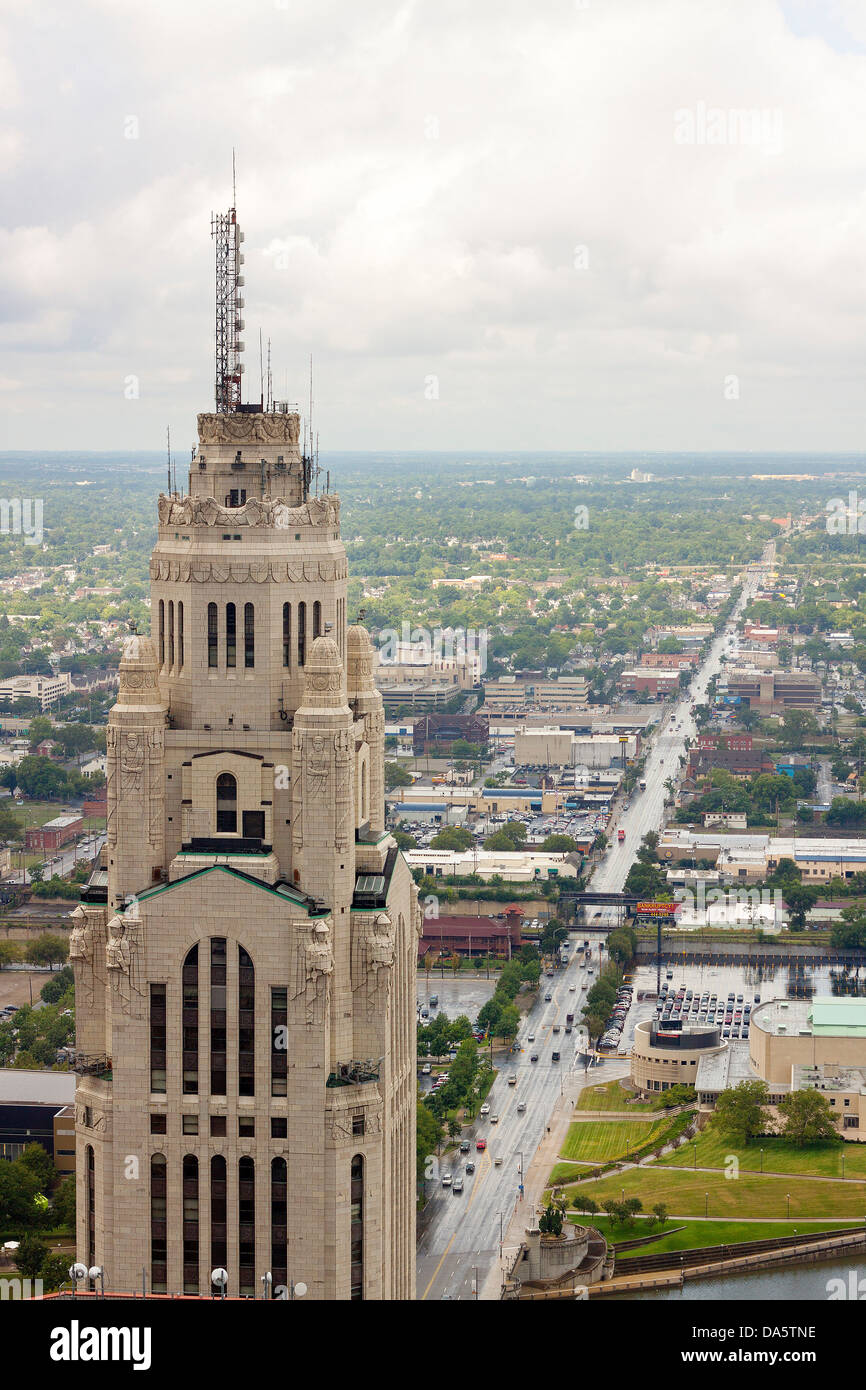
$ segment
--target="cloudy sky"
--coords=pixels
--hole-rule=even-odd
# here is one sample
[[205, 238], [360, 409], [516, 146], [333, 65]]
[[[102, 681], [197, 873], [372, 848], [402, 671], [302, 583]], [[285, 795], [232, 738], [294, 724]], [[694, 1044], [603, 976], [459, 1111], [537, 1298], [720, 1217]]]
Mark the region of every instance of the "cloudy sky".
[[866, 346], [866, 6], [858, 0], [329, 0], [0, 0], [0, 448], [161, 449], [168, 423], [180, 455], [194, 438], [194, 414], [213, 405], [213, 253], [208, 219], [231, 202], [231, 147], [237, 148], [239, 221], [246, 233], [246, 388], [258, 397], [258, 328], [272, 338], [276, 394], [302, 399], [312, 352], [322, 449], [793, 449], [862, 450]]

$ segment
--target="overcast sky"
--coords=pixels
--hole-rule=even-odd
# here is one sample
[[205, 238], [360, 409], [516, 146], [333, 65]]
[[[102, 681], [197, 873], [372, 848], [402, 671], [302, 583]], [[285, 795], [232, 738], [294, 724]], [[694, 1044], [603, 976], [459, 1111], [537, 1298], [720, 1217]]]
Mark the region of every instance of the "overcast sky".
[[243, 0], [0, 0], [0, 448], [161, 449], [168, 423], [180, 457], [194, 439], [195, 412], [213, 408], [213, 257], [209, 213], [231, 204], [231, 146], [237, 147], [239, 221], [246, 234], [246, 386], [259, 397], [258, 327], [272, 338], [276, 395], [304, 399], [309, 353], [315, 360], [318, 431], [326, 449], [720, 449], [863, 449], [866, 342], [866, 9], [861, 0]]

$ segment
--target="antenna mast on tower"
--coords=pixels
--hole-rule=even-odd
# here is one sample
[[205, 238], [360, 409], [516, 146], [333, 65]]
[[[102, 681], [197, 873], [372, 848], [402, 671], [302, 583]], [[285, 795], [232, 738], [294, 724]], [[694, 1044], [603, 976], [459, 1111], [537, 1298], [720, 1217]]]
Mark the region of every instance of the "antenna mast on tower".
[[233, 204], [226, 214], [211, 214], [211, 232], [215, 242], [216, 287], [215, 405], [217, 413], [233, 413], [239, 409], [241, 402], [241, 381], [244, 368], [241, 358], [245, 346], [240, 336], [245, 326], [241, 314], [245, 298], [239, 293], [245, 282], [241, 273], [244, 257], [240, 250], [244, 235], [237, 225], [235, 157], [233, 152]]

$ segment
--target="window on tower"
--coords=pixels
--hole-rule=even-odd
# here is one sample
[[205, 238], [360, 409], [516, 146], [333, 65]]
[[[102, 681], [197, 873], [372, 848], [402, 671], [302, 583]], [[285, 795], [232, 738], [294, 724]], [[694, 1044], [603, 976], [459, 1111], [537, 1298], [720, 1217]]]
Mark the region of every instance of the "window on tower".
[[160, 600], [158, 607], [158, 629], [159, 651], [159, 662], [161, 668], [165, 663], [165, 605], [164, 600]]
[[234, 603], [227, 603], [226, 608], [226, 668], [234, 668], [236, 664], [236, 607]]
[[246, 603], [244, 607], [244, 662], [245, 668], [254, 668], [255, 656], [255, 612], [253, 603]]
[[321, 620], [321, 601], [315, 601], [313, 605], [313, 640], [322, 635]]
[[218, 664], [218, 629], [217, 604], [213, 602], [208, 604], [207, 616], [208, 668], [216, 668]]
[[184, 606], [183, 602], [178, 602], [178, 668], [182, 669], [184, 665]]
[[254, 1096], [255, 1060], [255, 1030], [254, 1026], [255, 994], [255, 976], [253, 962], [246, 950], [240, 945], [238, 951], [238, 1095], [243, 1096]]
[[225, 938], [211, 938], [211, 1057], [211, 1095], [224, 1095], [226, 1091], [227, 1050], [226, 1035], [227, 958]]
[[282, 621], [283, 625], [283, 667], [289, 668], [291, 663], [290, 659], [291, 655], [291, 605], [286, 601], [283, 605]]
[[236, 779], [231, 773], [223, 773], [218, 776], [216, 786], [216, 829], [218, 833], [237, 833], [237, 784]]
[[185, 959], [182, 972], [182, 1031], [183, 1045], [182, 1066], [183, 1076], [182, 1089], [184, 1095], [194, 1095], [198, 1093], [198, 1036], [199, 1012], [198, 991], [198, 969], [199, 947], [195, 944], [188, 953]]

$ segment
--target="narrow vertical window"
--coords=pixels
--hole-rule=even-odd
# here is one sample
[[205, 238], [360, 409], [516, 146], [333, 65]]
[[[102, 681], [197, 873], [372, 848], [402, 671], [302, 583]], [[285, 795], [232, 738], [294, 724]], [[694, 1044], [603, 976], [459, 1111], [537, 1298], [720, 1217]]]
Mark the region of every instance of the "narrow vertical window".
[[254, 668], [255, 656], [255, 612], [253, 603], [246, 603], [244, 607], [244, 662], [245, 668]]
[[178, 666], [181, 670], [184, 665], [184, 605], [182, 601], [178, 603]]
[[166, 1090], [166, 984], [150, 984], [150, 1092], [164, 1094]]
[[255, 977], [253, 963], [244, 947], [238, 946], [238, 1095], [243, 1096], [254, 1096], [254, 1039]]
[[255, 1169], [254, 1160], [247, 1155], [238, 1160], [238, 1245], [239, 1291], [241, 1295], [254, 1295], [256, 1291], [255, 1256]]
[[87, 1145], [85, 1150], [86, 1166], [86, 1201], [87, 1225], [86, 1232], [88, 1267], [94, 1267], [95, 1261], [95, 1161], [93, 1145]]
[[229, 773], [223, 773], [218, 776], [216, 784], [216, 833], [237, 833], [237, 783], [235, 777]]
[[367, 766], [366, 761], [363, 761], [361, 767], [361, 822], [364, 823], [368, 819], [367, 806]]
[[271, 1096], [287, 1096], [287, 987], [271, 987]]
[[313, 605], [313, 640], [322, 635], [321, 618], [321, 602], [317, 600]]
[[362, 1155], [355, 1155], [351, 1161], [350, 1196], [350, 1260], [351, 1264], [350, 1295], [351, 1300], [363, 1300], [363, 1254], [364, 1226], [364, 1159]]
[[194, 1095], [198, 1093], [198, 1058], [199, 1046], [198, 1037], [199, 1015], [198, 974], [199, 948], [196, 944], [186, 955], [182, 972], [182, 1045], [183, 1095]]
[[298, 605], [298, 664], [301, 668], [305, 663], [306, 623], [306, 603], [302, 601]]
[[217, 604], [213, 602], [208, 604], [207, 615], [208, 661], [208, 668], [216, 668], [218, 664], [218, 629]]
[[165, 663], [165, 605], [164, 600], [160, 599], [158, 607], [158, 629], [159, 651], [159, 662], [161, 668]]
[[152, 1154], [150, 1166], [151, 1227], [151, 1292], [164, 1294], [167, 1290], [167, 1180], [166, 1157], [162, 1154]]
[[185, 1294], [197, 1294], [199, 1290], [199, 1166], [197, 1156], [187, 1154], [183, 1159], [182, 1199], [183, 1203], [183, 1290]]
[[227, 1170], [225, 1157], [216, 1154], [211, 1160], [211, 1253], [210, 1258], [212, 1268], [224, 1268], [227, 1263]]
[[287, 1255], [287, 1165], [285, 1159], [277, 1157], [272, 1160], [271, 1169], [271, 1270], [273, 1278], [272, 1291], [281, 1286], [286, 1286], [288, 1282]]
[[236, 667], [236, 607], [234, 603], [227, 603], [226, 608], [226, 668], [232, 668]]
[[175, 639], [174, 616], [174, 601], [170, 600], [168, 606], [168, 661], [169, 669], [173, 669], [175, 662]]
[[291, 664], [291, 606], [287, 601], [283, 605], [282, 623], [283, 621], [283, 634], [282, 638], [283, 644], [283, 667], [289, 668]]
[[211, 1025], [210, 1056], [211, 1078], [210, 1090], [212, 1095], [226, 1095], [227, 1046], [226, 1041], [227, 954], [225, 938], [211, 938]]

